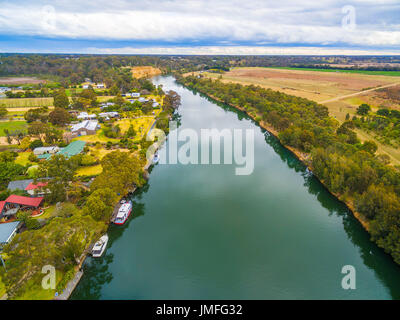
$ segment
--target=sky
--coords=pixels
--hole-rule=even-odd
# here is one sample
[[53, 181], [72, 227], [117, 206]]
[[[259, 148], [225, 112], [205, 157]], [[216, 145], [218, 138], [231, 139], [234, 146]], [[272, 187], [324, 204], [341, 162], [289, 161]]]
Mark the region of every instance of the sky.
[[147, 54], [264, 54], [359, 55], [400, 54], [400, 0], [277, 0], [147, 0], [133, 1], [123, 0], [69, 1], [0, 0], [0, 52], [43, 53]]

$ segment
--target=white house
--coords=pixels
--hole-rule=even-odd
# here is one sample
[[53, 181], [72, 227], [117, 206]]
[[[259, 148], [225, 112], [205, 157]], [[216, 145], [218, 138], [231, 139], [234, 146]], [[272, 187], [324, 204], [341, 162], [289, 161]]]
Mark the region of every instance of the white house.
[[140, 93], [134, 92], [136, 93], [131, 93], [131, 97], [135, 97], [136, 98], [140, 97]]
[[91, 135], [96, 134], [96, 132], [100, 127], [97, 120], [86, 120], [72, 126], [71, 129], [72, 135], [73, 137], [85, 135]]
[[96, 86], [97, 89], [101, 89], [105, 88], [105, 85], [103, 83], [100, 83], [96, 84]]
[[91, 120], [96, 118], [96, 115], [94, 114], [89, 114], [86, 112], [81, 112], [77, 117], [78, 119], [83, 120]]
[[153, 108], [157, 108], [159, 105], [159, 103], [157, 102], [153, 102], [152, 106]]
[[119, 117], [119, 113], [117, 112], [102, 112], [104, 113], [99, 113], [99, 117], [106, 118], [106, 119], [109, 118], [115, 118]]
[[44, 154], [54, 154], [56, 153], [61, 149], [57, 146], [52, 146], [48, 147], [38, 147], [33, 150], [33, 152], [36, 156]]

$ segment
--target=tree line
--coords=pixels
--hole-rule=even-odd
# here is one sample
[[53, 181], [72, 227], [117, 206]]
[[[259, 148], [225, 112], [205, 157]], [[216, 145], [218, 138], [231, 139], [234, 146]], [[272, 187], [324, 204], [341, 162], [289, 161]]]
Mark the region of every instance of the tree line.
[[388, 164], [386, 160], [375, 154], [377, 147], [373, 141], [360, 142], [354, 130], [354, 125], [350, 120], [340, 125], [338, 121], [329, 116], [328, 109], [324, 106], [309, 100], [252, 85], [245, 86], [232, 83], [223, 83], [217, 80], [193, 76], [177, 78], [181, 83], [230, 105], [239, 106], [258, 121], [267, 123], [279, 133], [278, 137], [284, 145], [292, 147], [307, 155], [307, 163], [312, 168], [314, 173], [332, 193], [336, 194], [342, 200], [354, 207], [369, 223], [369, 231], [373, 240], [388, 253], [392, 255], [396, 262], [400, 264], [400, 173], [398, 169]]

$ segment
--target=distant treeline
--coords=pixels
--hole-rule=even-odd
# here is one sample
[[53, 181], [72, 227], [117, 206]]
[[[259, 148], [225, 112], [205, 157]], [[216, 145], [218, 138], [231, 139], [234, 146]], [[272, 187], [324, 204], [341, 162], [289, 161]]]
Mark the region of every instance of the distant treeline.
[[338, 121], [328, 115], [328, 109], [324, 106], [312, 101], [253, 85], [245, 86], [199, 77], [190, 76], [177, 79], [185, 85], [217, 99], [225, 103], [237, 106], [243, 109], [258, 121], [267, 123], [279, 132], [279, 138], [284, 145], [292, 147], [308, 155], [307, 160], [314, 173], [332, 193], [337, 194], [339, 198], [354, 207], [369, 223], [369, 231], [374, 241], [387, 252], [391, 254], [396, 262], [400, 264], [400, 171], [396, 168], [389, 165], [386, 158], [374, 155], [378, 147], [373, 141], [360, 142], [353, 130], [354, 124], [350, 121], [339, 125]]
[[[112, 82], [123, 81], [124, 76], [120, 74], [123, 67], [142, 66], [146, 65], [160, 68], [165, 73], [175, 72], [182, 73], [202, 70], [217, 69], [227, 71], [233, 67], [305, 67], [331, 68], [330, 64], [352, 64], [379, 63], [383, 64], [400, 63], [400, 58], [396, 56], [288, 56], [229, 56], [177, 55], [173, 56], [165, 55], [136, 56], [132, 55], [94, 55], [60, 54], [0, 54], [0, 76], [40, 75], [61, 82], [62, 86], [79, 84], [89, 77], [93, 82], [105, 82], [109, 88]], [[398, 67], [391, 67], [383, 65], [382, 67], [368, 67], [363, 70], [385, 70], [389, 71], [398, 70]]]

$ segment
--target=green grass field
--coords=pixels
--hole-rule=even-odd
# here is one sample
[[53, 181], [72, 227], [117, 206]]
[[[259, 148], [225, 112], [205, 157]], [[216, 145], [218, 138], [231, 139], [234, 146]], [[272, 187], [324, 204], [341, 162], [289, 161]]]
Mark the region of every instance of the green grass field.
[[1, 121], [0, 124], [0, 136], [6, 136], [4, 129], [8, 129], [9, 131], [20, 130], [25, 131], [27, 127], [27, 125], [26, 121]]
[[293, 70], [304, 71], [308, 71], [329, 72], [333, 72], [350, 73], [354, 73], [370, 75], [378, 75], [391, 76], [395, 76], [400, 77], [400, 71], [379, 71], [359, 70], [354, 70], [334, 69], [313, 68], [306, 68], [286, 67], [270, 67], [268, 68], [279, 69]]

